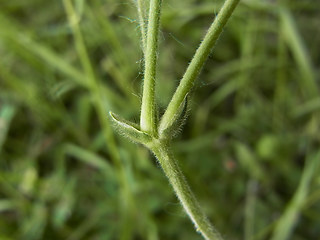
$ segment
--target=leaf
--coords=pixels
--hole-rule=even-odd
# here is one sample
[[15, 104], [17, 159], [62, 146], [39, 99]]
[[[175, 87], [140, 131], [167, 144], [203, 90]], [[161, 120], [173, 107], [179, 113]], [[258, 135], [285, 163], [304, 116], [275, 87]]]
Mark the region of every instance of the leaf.
[[152, 137], [146, 133], [138, 129], [139, 127], [137, 124], [130, 122], [126, 120], [111, 112], [109, 112], [111, 118], [115, 124], [116, 129], [123, 135], [128, 138], [134, 142], [136, 142], [144, 144], [144, 145], [151, 141], [152, 141]]

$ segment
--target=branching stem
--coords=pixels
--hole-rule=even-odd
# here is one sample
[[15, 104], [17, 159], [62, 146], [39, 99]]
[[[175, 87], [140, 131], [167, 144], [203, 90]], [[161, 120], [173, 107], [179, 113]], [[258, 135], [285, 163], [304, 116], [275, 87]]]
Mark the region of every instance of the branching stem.
[[[197, 229], [203, 236], [207, 240], [222, 240], [221, 236], [215, 228], [211, 224], [201, 209], [185, 178], [172, 154], [169, 149], [170, 143], [169, 139], [173, 137], [176, 128], [180, 127], [185, 109], [186, 101], [186, 97], [193, 85], [213, 47], [236, 6], [240, 0], [226, 0], [215, 21], [214, 21], [200, 46], [196, 52], [163, 116], [159, 126], [155, 118], [156, 113], [155, 100], [155, 86], [157, 59], [158, 39], [160, 18], [161, 6], [162, 0], [151, 0], [150, 2], [148, 26], [146, 39], [144, 39], [144, 28], [142, 30], [144, 50], [145, 61], [143, 93], [142, 100], [140, 120], [140, 128], [134, 124], [120, 118], [111, 112], [110, 114], [119, 131], [130, 139], [146, 146], [155, 154], [171, 184], [178, 198]], [[140, 11], [140, 21], [144, 22], [142, 14], [142, 1], [138, 0], [138, 11]]]

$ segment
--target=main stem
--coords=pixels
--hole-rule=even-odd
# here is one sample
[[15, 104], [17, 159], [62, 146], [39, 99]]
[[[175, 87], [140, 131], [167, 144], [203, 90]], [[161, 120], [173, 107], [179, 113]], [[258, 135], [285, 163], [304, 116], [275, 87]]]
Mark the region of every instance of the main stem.
[[161, 120], [159, 128], [159, 132], [161, 132], [167, 128], [171, 124], [172, 120], [175, 116], [175, 114], [184, 100], [186, 95], [191, 89], [194, 83], [211, 51], [222, 31], [224, 27], [231, 15], [240, 0], [226, 0], [218, 15], [212, 24], [207, 33], [204, 39], [199, 47], [196, 52], [183, 77], [166, 110]]
[[146, 18], [144, 8], [144, 1], [142, 0], [137, 0], [136, 5], [137, 3], [137, 7], [139, 19], [140, 25], [141, 37], [143, 52], [144, 54], [146, 50], [146, 35], [147, 37], [146, 30]]
[[197, 231], [201, 233], [206, 240], [221, 240], [223, 239], [219, 233], [211, 224], [208, 220], [206, 216], [203, 212], [197, 200], [191, 190], [185, 178], [172, 154], [169, 149], [168, 145], [161, 141], [157, 141], [150, 148], [153, 152], [157, 158], [161, 165], [161, 166], [169, 180], [178, 198], [182, 204], [185, 210], [195, 225]]
[[149, 15], [149, 19], [147, 37], [147, 43], [145, 54], [145, 70], [143, 92], [142, 100], [141, 113], [140, 124], [141, 130], [149, 133], [153, 135], [156, 133], [155, 114], [155, 83], [156, 73], [157, 57], [158, 39], [158, 35], [160, 18], [161, 4], [162, 0], [151, 0], [150, 5]]

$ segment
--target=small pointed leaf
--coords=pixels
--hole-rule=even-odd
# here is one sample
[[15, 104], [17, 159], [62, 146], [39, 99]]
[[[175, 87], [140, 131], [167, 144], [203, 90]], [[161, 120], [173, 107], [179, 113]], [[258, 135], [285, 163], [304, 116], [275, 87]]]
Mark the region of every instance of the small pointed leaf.
[[128, 138], [134, 142], [145, 144], [151, 141], [152, 139], [152, 137], [146, 133], [139, 130], [139, 126], [136, 124], [126, 120], [111, 112], [109, 112], [111, 118], [115, 124], [116, 129], [123, 135]]

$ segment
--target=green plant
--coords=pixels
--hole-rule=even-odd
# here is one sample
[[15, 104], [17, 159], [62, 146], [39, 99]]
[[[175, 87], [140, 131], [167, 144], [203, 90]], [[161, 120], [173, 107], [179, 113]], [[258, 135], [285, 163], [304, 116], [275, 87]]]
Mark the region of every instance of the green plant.
[[[147, 28], [137, 28], [137, 19], [142, 18], [141, 26], [146, 26], [147, 13], [141, 10], [138, 17], [134, 6], [118, 0], [73, 0], [57, 1], [35, 0], [0, 1], [0, 159], [0, 239], [47, 240], [63, 239], [176, 240], [200, 240], [202, 236], [197, 234], [188, 218], [180, 215], [183, 210], [168, 184], [158, 162], [150, 161], [147, 148], [138, 146], [115, 134], [105, 113], [111, 110], [128, 119], [139, 118], [140, 98], [135, 93], [141, 84], [137, 79], [142, 52], [136, 49], [144, 45], [137, 36], [137, 30], [146, 32]], [[279, 0], [273, 1], [245, 0], [237, 8], [236, 13], [204, 67], [192, 94], [188, 94], [188, 122], [181, 137], [170, 142], [170, 147], [207, 216], [227, 239], [259, 240], [318, 239], [320, 234], [320, 152], [319, 97], [320, 63], [320, 30], [319, 26], [320, 1], [298, 0]], [[200, 38], [204, 26], [209, 26], [213, 10], [221, 7], [223, 0], [165, 0], [161, 12], [161, 28], [156, 89], [156, 106], [164, 110], [175, 85], [192, 54], [192, 47]], [[144, 10], [150, 1], [132, 0]]]
[[206, 60], [233, 11], [239, 2], [239, 0], [226, 0], [222, 8], [209, 29], [201, 44], [197, 50], [171, 100], [160, 121], [157, 121], [157, 111], [155, 105], [155, 88], [157, 61], [158, 39], [161, 11], [161, 6], [162, 0], [150, 0], [149, 17], [147, 29], [145, 27], [146, 20], [144, 16], [144, 12], [142, 8], [143, 4], [143, 0], [137, 0], [138, 11], [141, 24], [142, 44], [145, 58], [144, 77], [144, 81], [140, 121], [140, 126], [125, 120], [110, 112], [110, 114], [119, 132], [133, 141], [144, 145], [153, 152], [160, 163], [174, 190], [185, 210], [195, 225], [196, 229], [203, 235], [205, 239], [223, 239], [218, 231], [212, 226], [203, 212], [199, 204], [187, 183], [184, 176], [179, 167], [170, 150], [171, 141], [184, 122], [187, 105], [188, 94], [191, 90]]

